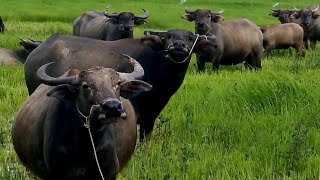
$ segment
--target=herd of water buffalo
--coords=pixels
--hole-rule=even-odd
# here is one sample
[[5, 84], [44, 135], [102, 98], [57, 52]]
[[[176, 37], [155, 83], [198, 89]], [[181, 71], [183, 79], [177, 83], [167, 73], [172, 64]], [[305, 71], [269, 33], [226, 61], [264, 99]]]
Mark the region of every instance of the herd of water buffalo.
[[[204, 70], [206, 62], [212, 62], [214, 71], [221, 65], [230, 65], [242, 63], [248, 68], [261, 69], [261, 58], [274, 49], [294, 47], [300, 55], [305, 55], [305, 48], [315, 48], [315, 44], [320, 38], [320, 13], [319, 6], [315, 5], [301, 10], [274, 10], [270, 15], [278, 18], [282, 24], [269, 26], [261, 28], [248, 19], [224, 20], [222, 12], [216, 12], [206, 9], [186, 10], [182, 18], [186, 20], [195, 22], [195, 33], [181, 29], [173, 29], [161, 32], [149, 31], [144, 32], [145, 36], [141, 38], [133, 38], [134, 26], [146, 23], [149, 16], [148, 12], [144, 10], [144, 14], [139, 16], [129, 12], [114, 13], [89, 11], [76, 18], [73, 24], [73, 36], [59, 35], [54, 35], [42, 42], [32, 40], [28, 41], [20, 39], [20, 44], [25, 48], [18, 50], [0, 50], [0, 56], [8, 58], [6, 62], [17, 60], [24, 63], [26, 84], [30, 96], [17, 114], [12, 129], [12, 139], [15, 150], [21, 162], [35, 175], [44, 179], [116, 179], [116, 175], [128, 162], [134, 151], [137, 137], [137, 123], [140, 127], [140, 140], [143, 141], [150, 136], [157, 117], [183, 82], [193, 52], [197, 55], [197, 63], [199, 71]], [[4, 23], [0, 19], [0, 32], [5, 30]]]

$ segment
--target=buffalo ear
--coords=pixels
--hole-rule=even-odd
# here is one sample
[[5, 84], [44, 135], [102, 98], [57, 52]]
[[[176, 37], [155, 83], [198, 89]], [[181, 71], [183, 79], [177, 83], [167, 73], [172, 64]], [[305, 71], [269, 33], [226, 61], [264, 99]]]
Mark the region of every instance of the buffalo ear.
[[155, 50], [160, 50], [164, 45], [163, 38], [162, 40], [159, 36], [153, 35], [148, 35], [146, 36], [142, 38], [141, 37], [141, 42], [146, 45], [150, 47]]
[[319, 14], [315, 13], [313, 15], [313, 19], [318, 19], [320, 16]]
[[186, 19], [186, 20], [191, 22], [195, 20], [193, 15], [189, 13], [187, 13], [182, 16], [181, 17], [182, 19]]
[[57, 99], [65, 101], [66, 100], [72, 100], [76, 98], [78, 91], [79, 90], [75, 87], [70, 85], [62, 84], [64, 85], [60, 85], [56, 86], [48, 91], [47, 94], [47, 96], [56, 98]]
[[224, 20], [223, 15], [222, 17], [222, 13], [211, 13], [211, 22], [217, 23]]
[[140, 93], [150, 91], [152, 88], [153, 87], [149, 84], [143, 81], [135, 80], [131, 81], [128, 81], [120, 84], [120, 96], [127, 99], [132, 98], [140, 94]]
[[279, 12], [273, 12], [269, 14], [270, 16], [277, 17], [279, 16]]
[[137, 25], [147, 24], [147, 21], [143, 18], [139, 18], [135, 17], [134, 20], [134, 24]]

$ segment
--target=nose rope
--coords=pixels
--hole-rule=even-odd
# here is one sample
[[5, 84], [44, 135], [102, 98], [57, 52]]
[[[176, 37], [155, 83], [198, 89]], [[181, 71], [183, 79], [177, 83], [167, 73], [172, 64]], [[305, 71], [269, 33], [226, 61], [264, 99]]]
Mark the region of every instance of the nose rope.
[[[176, 61], [170, 57], [169, 59], [173, 62], [179, 64], [181, 64], [185, 62], [190, 56], [191, 55], [196, 43], [197, 43], [197, 41], [200, 35], [199, 34], [195, 34], [197, 35], [195, 42], [194, 42], [192, 47], [188, 55], [184, 60], [180, 62]], [[168, 48], [170, 46], [169, 44]]]
[[95, 147], [90, 128], [90, 117], [93, 112], [96, 108], [100, 107], [100, 105], [92, 105], [90, 109], [90, 112], [88, 116], [86, 116], [82, 113], [81, 112], [78, 107], [77, 105], [76, 108], [79, 114], [84, 118], [85, 118], [84, 127], [85, 127], [89, 130], [88, 131], [90, 138], [94, 153], [95, 158], [99, 172], [101, 176], [102, 180], [105, 180], [99, 163]]

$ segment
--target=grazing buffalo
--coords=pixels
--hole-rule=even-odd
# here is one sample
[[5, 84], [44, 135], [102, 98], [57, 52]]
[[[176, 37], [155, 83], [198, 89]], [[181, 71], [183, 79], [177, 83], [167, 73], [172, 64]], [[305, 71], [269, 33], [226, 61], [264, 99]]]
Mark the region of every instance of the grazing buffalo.
[[294, 10], [287, 10], [289, 9], [283, 10], [279, 9], [275, 10], [274, 9], [272, 10], [273, 12], [269, 14], [271, 16], [279, 18], [277, 19], [282, 23], [280, 24], [289, 23], [297, 23], [297, 24], [299, 23], [299, 19], [296, 19], [295, 14], [296, 11]]
[[315, 6], [316, 5], [312, 5], [305, 9], [299, 10], [297, 10], [295, 16], [299, 21], [300, 27], [301, 25], [304, 30], [304, 40], [305, 46], [307, 49], [309, 48], [308, 41], [310, 41], [310, 45], [311, 49], [315, 49], [317, 40], [318, 41], [320, 41], [320, 20], [319, 15], [320, 17], [320, 12], [319, 5]]
[[263, 46], [265, 50], [265, 56], [269, 54], [273, 49], [286, 49], [290, 47], [294, 47], [300, 55], [304, 56], [305, 54], [305, 49], [303, 40], [304, 32], [302, 28], [298, 24], [292, 23], [284, 23], [286, 24], [271, 25], [264, 28], [260, 28], [263, 34]]
[[4, 32], [6, 28], [5, 27], [4, 23], [1, 16], [0, 17], [0, 32]]
[[202, 55], [198, 56], [197, 63], [199, 71], [204, 70], [205, 66], [205, 62], [212, 62], [214, 70], [218, 69], [220, 65], [232, 65], [244, 62], [245, 60], [247, 67], [261, 68], [261, 60], [263, 53], [263, 36], [258, 26], [257, 26], [252, 22], [246, 19], [242, 19], [229, 21], [222, 21], [222, 12], [217, 13], [212, 11], [208, 9], [198, 9], [194, 11], [186, 10], [186, 14], [181, 18], [191, 21], [195, 21], [195, 32], [199, 34], [212, 34], [216, 36], [216, 41], [215, 39], [216, 46], [215, 51], [209, 51], [214, 53]]
[[26, 41], [22, 39], [21, 38], [19, 44], [25, 48], [23, 49], [12, 50], [1, 48], [0, 49], [0, 64], [5, 65], [13, 65], [19, 63], [24, 63], [27, 58], [27, 57], [31, 51], [32, 52], [40, 43], [41, 42], [32, 41], [34, 40]]
[[134, 25], [140, 25], [146, 23], [146, 20], [149, 16], [147, 12], [143, 9], [145, 14], [141, 16], [137, 16], [130, 12], [112, 13], [113, 14], [106, 13], [102, 13], [93, 11], [89, 11], [83, 14], [74, 21], [73, 26], [73, 34], [77, 36], [81, 36], [88, 37], [101, 40], [112, 41], [120, 39], [129, 38], [133, 38]]
[[[150, 85], [142, 81], [134, 80], [142, 78], [144, 71], [140, 64], [134, 60], [130, 60], [134, 66], [132, 73], [120, 73], [108, 68], [97, 67], [86, 70], [72, 70], [57, 78], [49, 76], [46, 72], [52, 63], [45, 64], [38, 69], [37, 73], [43, 84], [38, 87], [25, 103], [16, 116], [12, 129], [12, 139], [15, 151], [23, 164], [33, 173], [40, 178], [49, 179], [102, 179], [98, 169], [98, 163], [105, 179], [116, 179], [116, 174], [126, 165], [134, 151], [136, 142], [136, 118], [134, 110], [130, 102], [125, 98], [129, 98], [151, 89]], [[95, 153], [97, 156], [97, 162], [95, 158]], [[94, 142], [94, 147], [90, 144]]]
[[[46, 40], [30, 54], [25, 64], [25, 73], [26, 83], [30, 94], [41, 84], [35, 73], [40, 66], [49, 62], [57, 62], [56, 67], [52, 70], [47, 72], [52, 76], [57, 77], [69, 69], [75, 68], [78, 69], [85, 69], [90, 67], [99, 66], [112, 68], [120, 72], [127, 72], [132, 69], [123, 58], [119, 57], [119, 53], [124, 53], [134, 58], [141, 64], [145, 71], [145, 75], [142, 80], [154, 86], [150, 92], [143, 93], [135, 98], [131, 99], [136, 111], [139, 115], [138, 122], [140, 125], [140, 139], [143, 140], [145, 136], [151, 134], [155, 120], [172, 96], [180, 87], [184, 79], [191, 57], [192, 51], [201, 54], [211, 50], [212, 45], [211, 41], [195, 35], [192, 32], [180, 29], [174, 29], [166, 32], [145, 32], [151, 34], [156, 34], [137, 39], [123, 39], [115, 41], [102, 41], [83, 37], [55, 35]], [[214, 39], [213, 35], [210, 39]]]

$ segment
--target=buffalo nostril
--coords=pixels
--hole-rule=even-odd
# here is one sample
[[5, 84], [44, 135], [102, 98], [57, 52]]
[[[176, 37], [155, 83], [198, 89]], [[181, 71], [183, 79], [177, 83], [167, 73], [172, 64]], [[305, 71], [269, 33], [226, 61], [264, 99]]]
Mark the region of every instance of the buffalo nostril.
[[112, 113], [110, 114], [118, 115], [122, 114], [124, 111], [124, 109], [120, 101], [116, 100], [107, 100], [103, 102], [102, 105], [101, 104], [103, 110]]

